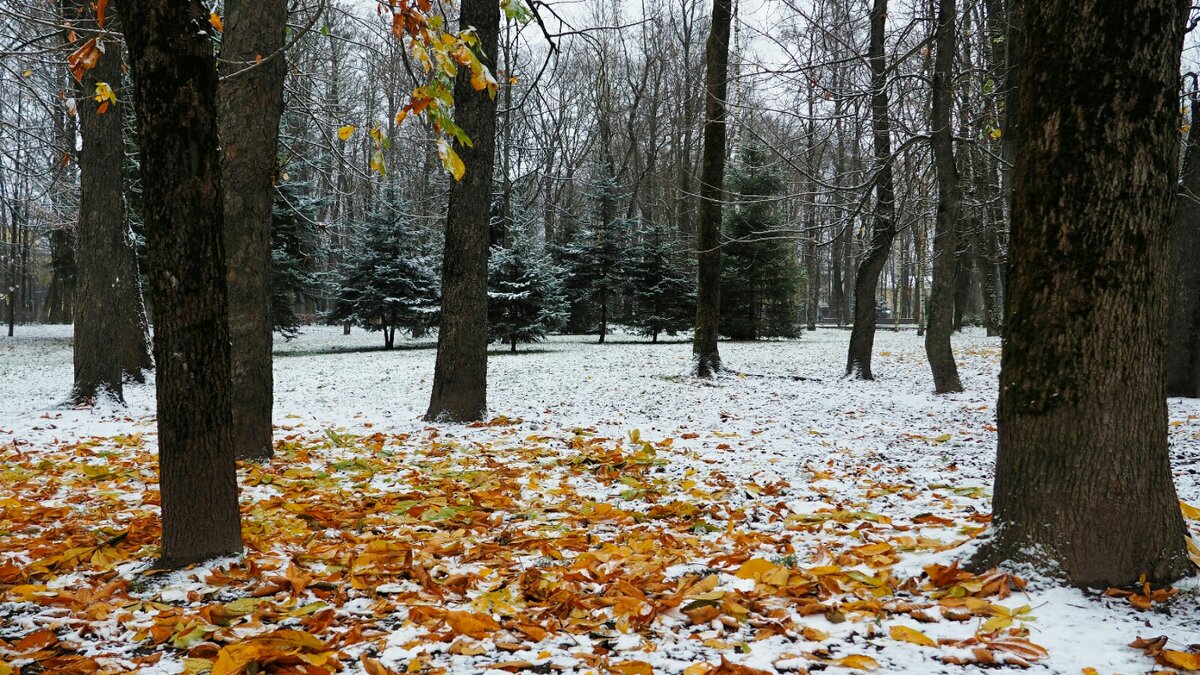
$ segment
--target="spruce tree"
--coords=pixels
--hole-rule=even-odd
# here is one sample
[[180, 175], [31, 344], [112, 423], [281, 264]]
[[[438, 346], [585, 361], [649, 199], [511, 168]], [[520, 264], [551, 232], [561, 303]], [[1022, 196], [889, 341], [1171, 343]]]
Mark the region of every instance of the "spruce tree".
[[776, 198], [783, 192], [784, 184], [780, 172], [769, 165], [766, 150], [756, 145], [746, 147], [741, 160], [730, 172], [728, 186], [736, 196], [725, 218], [721, 288], [720, 333], [734, 339], [756, 339], [766, 337], [796, 337], [799, 333], [799, 317], [802, 307], [803, 274], [792, 239], [782, 237], [783, 221]]
[[318, 227], [314, 219], [322, 201], [308, 195], [309, 186], [296, 182], [282, 182], [277, 187], [272, 211], [273, 215], [271, 234], [271, 313], [273, 329], [289, 340], [298, 335], [300, 322], [295, 310], [296, 304], [304, 300], [312, 300], [318, 296], [320, 285], [313, 270], [318, 242]]
[[632, 246], [624, 263], [626, 283], [631, 306], [629, 322], [639, 334], [650, 337], [656, 343], [661, 332], [672, 333], [690, 328], [695, 320], [695, 276], [682, 262], [689, 256], [672, 241], [665, 227], [657, 225], [646, 232], [642, 241]]
[[613, 176], [605, 174], [599, 178], [592, 197], [594, 204], [593, 226], [580, 229], [560, 252], [560, 259], [566, 275], [566, 292], [571, 305], [571, 320], [574, 327], [599, 333], [599, 343], [604, 343], [623, 286], [622, 269], [628, 244], [630, 224], [627, 220], [618, 217], [618, 184]]
[[517, 236], [509, 249], [498, 246], [492, 248], [489, 264], [489, 296], [488, 315], [490, 340], [509, 343], [512, 352], [517, 352], [517, 343], [541, 341], [550, 331], [558, 329], [565, 322], [567, 315], [567, 304], [562, 292], [560, 278], [561, 272], [549, 257], [529, 237]]
[[369, 331], [383, 330], [385, 349], [393, 349], [396, 329], [404, 329], [415, 333], [436, 325], [440, 308], [440, 290], [437, 261], [419, 245], [414, 226], [404, 218], [391, 212], [376, 212], [369, 217], [357, 241], [358, 254], [339, 266], [334, 289], [334, 305], [325, 318], [330, 324], [352, 322]]

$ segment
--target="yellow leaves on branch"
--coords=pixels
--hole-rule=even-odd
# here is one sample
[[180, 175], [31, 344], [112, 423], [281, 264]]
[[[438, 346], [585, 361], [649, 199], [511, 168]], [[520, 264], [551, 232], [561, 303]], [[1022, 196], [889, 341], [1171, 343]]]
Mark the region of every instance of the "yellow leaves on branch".
[[465, 172], [465, 166], [462, 160], [445, 138], [442, 138], [437, 140], [437, 150], [444, 167], [451, 173], [455, 180], [461, 180]]
[[352, 136], [356, 129], [356, 126], [352, 125], [344, 125], [338, 129], [337, 134], [338, 139], [342, 141], [346, 141]]
[[100, 104], [97, 112], [101, 114], [105, 113], [108, 109], [110, 103], [117, 104], [117, 97], [109, 84], [105, 82], [97, 82], [95, 90], [95, 100]]

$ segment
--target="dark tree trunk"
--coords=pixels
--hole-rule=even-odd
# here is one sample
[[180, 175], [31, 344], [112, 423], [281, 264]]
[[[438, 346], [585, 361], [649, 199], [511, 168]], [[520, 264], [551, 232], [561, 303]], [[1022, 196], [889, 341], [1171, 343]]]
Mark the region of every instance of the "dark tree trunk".
[[706, 90], [701, 169], [699, 217], [697, 228], [698, 271], [697, 306], [693, 348], [694, 369], [698, 377], [707, 378], [722, 369], [718, 343], [721, 263], [720, 232], [722, 216], [726, 143], [726, 107], [728, 58], [732, 9], [730, 0], [713, 0], [711, 28], [706, 47]]
[[1195, 257], [1200, 248], [1200, 105], [1193, 95], [1191, 102], [1191, 125], [1189, 130], [1181, 179], [1178, 189], [1171, 241], [1171, 300], [1168, 337], [1166, 392], [1168, 396], [1185, 397], [1200, 397], [1200, 265], [1196, 264]]
[[75, 229], [65, 227], [52, 230], [49, 237], [51, 252], [51, 280], [43, 313], [47, 322], [54, 324], [71, 323], [74, 310], [75, 266]]
[[1079, 3], [1068, 0], [1047, 0], [1026, 5], [1019, 88], [1024, 125], [1017, 146], [999, 406], [999, 447], [994, 494], [994, 533], [974, 562], [983, 566], [1022, 559], [1088, 588], [1132, 585], [1143, 575], [1154, 584], [1169, 582], [1189, 573], [1185, 536], [1168, 455], [1164, 366], [1167, 316], [1167, 274], [1161, 261], [1166, 259], [1178, 156], [1176, 91], [1187, 2]]
[[[85, 71], [81, 82], [82, 94], [78, 106], [79, 128], [83, 143], [78, 155], [80, 171], [80, 195], [76, 273], [76, 292], [80, 301], [75, 305], [73, 350], [74, 382], [70, 398], [74, 405], [90, 404], [102, 393], [123, 401], [123, 339], [125, 332], [123, 294], [118, 293], [119, 279], [126, 271], [122, 258], [127, 254], [132, 255], [126, 236], [126, 213], [121, 175], [124, 149], [121, 112], [116, 105], [98, 103], [92, 99], [98, 83], [104, 82], [117, 91], [121, 76], [121, 52], [118, 43], [109, 43], [93, 69]], [[96, 29], [94, 15], [87, 26]]]
[[[477, 92], [471, 87], [469, 69], [460, 70], [454, 85], [455, 121], [473, 141], [473, 147], [456, 146], [467, 170], [463, 180], [451, 184], [445, 238], [442, 277], [443, 301], [432, 395], [426, 419], [465, 422], [480, 420], [486, 413], [487, 331], [481, 329], [487, 322], [487, 269], [491, 194], [496, 134], [496, 102], [485, 93]], [[460, 25], [475, 27], [486, 65], [496, 68], [500, 15], [499, 4], [491, 0], [462, 0]]]
[[232, 363], [233, 444], [238, 458], [262, 461], [272, 457], [272, 412], [273, 402], [271, 289], [271, 229], [279, 122], [282, 111], [286, 62], [283, 52], [288, 0], [226, 0], [219, 91], [219, 113], [222, 148], [222, 179], [224, 187], [224, 224]]
[[847, 359], [846, 376], [867, 380], [873, 379], [871, 364], [876, 325], [876, 288], [897, 231], [895, 212], [888, 95], [886, 90], [887, 74], [884, 52], [887, 0], [875, 0], [870, 15], [870, 38], [868, 58], [872, 74], [872, 89], [871, 102], [876, 198], [872, 236], [855, 278], [854, 301], [854, 319]]
[[177, 567], [242, 550], [234, 453], [231, 442], [230, 355], [222, 223], [223, 219], [217, 126], [217, 72], [208, 20], [210, 10], [198, 0], [120, 0], [131, 58], [141, 150], [144, 214], [154, 318], [161, 505], [163, 526], [162, 566]]
[[[934, 381], [935, 392], [939, 394], [963, 391], [951, 345], [951, 334], [954, 328], [955, 292], [955, 275], [958, 221], [962, 196], [953, 148], [950, 114], [954, 95], [952, 75], [956, 38], [956, 0], [939, 0], [935, 42], [935, 54], [932, 85], [931, 131], [930, 137], [938, 186], [938, 200], [935, 224], [934, 255], [928, 327], [925, 337], [925, 346]], [[960, 271], [963, 276], [969, 276], [969, 267]]]

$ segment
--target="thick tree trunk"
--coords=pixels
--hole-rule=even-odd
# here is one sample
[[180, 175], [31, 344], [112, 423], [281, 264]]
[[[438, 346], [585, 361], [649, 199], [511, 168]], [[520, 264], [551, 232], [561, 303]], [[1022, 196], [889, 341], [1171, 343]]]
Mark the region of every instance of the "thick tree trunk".
[[1087, 587], [1131, 585], [1143, 577], [1155, 584], [1174, 581], [1190, 571], [1182, 519], [1169, 463], [1164, 373], [1167, 309], [1166, 259], [1178, 156], [1176, 96], [1186, 1], [1082, 4], [1068, 0], [1047, 0], [1026, 5], [1019, 88], [1024, 125], [1018, 140], [1013, 189], [1012, 236], [999, 402], [999, 448], [994, 496], [994, 533], [974, 562], [983, 566], [1022, 559]]
[[219, 91], [219, 109], [224, 195], [224, 224], [232, 363], [233, 444], [238, 458], [262, 461], [272, 457], [272, 412], [273, 402], [271, 288], [271, 233], [279, 122], [282, 111], [286, 61], [283, 52], [288, 0], [226, 0]]
[[[117, 292], [120, 277], [127, 272], [121, 259], [127, 254], [126, 213], [120, 169], [123, 159], [122, 115], [116, 105], [98, 103], [92, 99], [98, 83], [104, 83], [117, 91], [121, 76], [121, 52], [118, 43], [109, 43], [93, 69], [84, 72], [78, 110], [82, 146], [78, 153], [80, 172], [80, 195], [76, 273], [76, 292], [80, 301], [75, 304], [73, 352], [74, 381], [70, 399], [74, 405], [92, 404], [98, 395], [108, 395], [123, 401], [123, 337], [126, 329], [121, 294]], [[93, 16], [89, 27], [96, 28]]]
[[175, 567], [240, 551], [242, 547], [234, 454], [231, 442], [230, 360], [217, 122], [217, 74], [206, 6], [197, 0], [120, 0], [131, 57], [141, 149], [145, 225], [153, 302], [159, 444], [159, 477], [163, 527], [162, 566]]
[[[962, 196], [953, 148], [950, 114], [954, 94], [952, 76], [956, 37], [956, 0], [939, 0], [935, 42], [935, 55], [932, 84], [931, 143], [938, 186], [938, 197], [934, 241], [934, 258], [928, 328], [925, 337], [925, 347], [934, 380], [935, 392], [939, 394], [963, 391], [951, 345], [951, 337], [954, 327], [957, 230]], [[964, 268], [961, 273], [969, 276], [969, 268]]]
[[698, 377], [707, 378], [722, 369], [718, 341], [720, 306], [721, 250], [720, 243], [726, 145], [726, 107], [728, 60], [732, 8], [730, 0], [713, 0], [712, 21], [706, 48], [706, 90], [700, 186], [700, 206], [697, 230], [698, 270], [697, 308], [693, 346], [694, 369]]
[[848, 377], [867, 380], [873, 379], [871, 364], [876, 325], [876, 289], [897, 231], [895, 212], [888, 95], [886, 90], [887, 74], [884, 52], [887, 0], [874, 0], [870, 16], [871, 31], [868, 58], [872, 74], [872, 92], [871, 101], [876, 197], [872, 237], [856, 273], [854, 296], [854, 321], [849, 346], [846, 373]]
[[1200, 397], [1200, 266], [1195, 263], [1196, 252], [1200, 250], [1200, 106], [1194, 96], [1191, 102], [1191, 125], [1189, 130], [1181, 180], [1179, 185], [1172, 231], [1170, 263], [1171, 302], [1168, 335], [1166, 395], [1181, 397]]
[[[496, 134], [496, 102], [486, 94], [473, 90], [468, 69], [461, 69], [455, 83], [455, 121], [473, 141], [473, 147], [456, 146], [467, 170], [463, 179], [451, 185], [445, 237], [442, 277], [443, 300], [432, 396], [426, 419], [465, 422], [480, 420], [486, 413], [487, 339], [487, 270], [490, 209]], [[497, 62], [499, 25], [499, 4], [491, 0], [462, 0], [460, 24], [475, 28], [486, 64], [494, 68]]]

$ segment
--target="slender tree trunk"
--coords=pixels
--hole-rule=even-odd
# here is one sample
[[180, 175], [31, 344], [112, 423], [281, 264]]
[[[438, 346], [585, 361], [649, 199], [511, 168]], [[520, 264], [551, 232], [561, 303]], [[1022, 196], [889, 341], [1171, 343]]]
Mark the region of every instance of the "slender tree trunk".
[[1195, 263], [1196, 252], [1200, 250], [1200, 105], [1193, 94], [1191, 102], [1191, 120], [1172, 230], [1170, 263], [1171, 302], [1168, 335], [1166, 395], [1181, 397], [1200, 397], [1200, 266]]
[[[74, 382], [70, 400], [75, 405], [91, 404], [102, 393], [123, 401], [123, 339], [125, 326], [122, 294], [117, 292], [121, 276], [128, 273], [122, 261], [128, 245], [126, 237], [126, 213], [121, 176], [123, 153], [122, 115], [118, 107], [127, 103], [98, 103], [92, 98], [100, 82], [118, 91], [121, 75], [121, 51], [118, 43], [108, 43], [94, 68], [84, 72], [81, 84], [83, 94], [78, 104], [79, 126], [83, 147], [78, 151], [80, 171], [80, 195], [76, 273], [77, 302], [75, 306], [73, 354]], [[88, 24], [93, 30], [96, 26], [93, 15]], [[10, 309], [15, 299], [10, 297]]]
[[[933, 376], [935, 392], [939, 394], [963, 391], [951, 345], [951, 334], [954, 328], [955, 294], [956, 237], [962, 196], [953, 148], [950, 114], [954, 94], [952, 76], [956, 37], [956, 0], [939, 0], [935, 41], [935, 54], [932, 85], [931, 143], [938, 186], [938, 201], [935, 224], [933, 269], [928, 329], [925, 336], [925, 348]], [[966, 276], [970, 271], [963, 269], [961, 273]]]
[[272, 457], [272, 418], [273, 398], [271, 288], [271, 231], [279, 122], [282, 111], [286, 60], [283, 52], [288, 0], [226, 0], [221, 59], [221, 81], [218, 89], [224, 194], [224, 226], [229, 302], [229, 324], [232, 347], [233, 444], [238, 458], [262, 461]]
[[[1187, 2], [1176, 0], [1099, 4], [1046, 0], [1026, 6], [1019, 89], [1024, 126], [1018, 140], [1013, 189], [1012, 239], [998, 411], [999, 447], [994, 495], [993, 536], [973, 562], [984, 566], [1022, 559], [1088, 588], [1131, 585], [1143, 578], [1155, 584], [1171, 582], [1190, 572], [1185, 546], [1186, 529], [1179, 508], [1168, 453], [1164, 366], [1167, 317], [1167, 256], [1179, 147], [1176, 93]], [[1096, 73], [1104, 73], [1104, 86], [1095, 86]]]
[[697, 245], [699, 265], [696, 320], [693, 342], [694, 371], [698, 377], [707, 378], [721, 369], [718, 341], [720, 301], [721, 251], [720, 247], [726, 144], [726, 106], [728, 61], [732, 8], [730, 0], [713, 0], [712, 21], [706, 48], [706, 91], [702, 154], [699, 221], [697, 228]]
[[242, 550], [234, 453], [231, 442], [230, 356], [222, 222], [223, 218], [217, 127], [217, 73], [208, 21], [210, 9], [198, 0], [120, 0], [131, 60], [141, 151], [145, 225], [153, 302], [163, 546], [159, 566], [176, 567]]
[[873, 380], [871, 364], [876, 325], [876, 288], [897, 231], [895, 212], [888, 95], [886, 90], [887, 74], [884, 52], [887, 0], [874, 0], [870, 16], [871, 33], [868, 58], [872, 74], [872, 89], [871, 102], [873, 141], [876, 178], [876, 202], [871, 240], [856, 273], [854, 296], [854, 320], [848, 353], [846, 375], [858, 379]]
[[[486, 94], [473, 91], [468, 69], [461, 69], [455, 83], [455, 121], [473, 141], [471, 149], [460, 145], [457, 149], [467, 169], [463, 180], [451, 184], [442, 273], [443, 301], [432, 395], [426, 419], [465, 422], [480, 420], [486, 413], [487, 331], [479, 328], [487, 322], [487, 270], [490, 208], [496, 133], [496, 102]], [[460, 25], [474, 27], [486, 65], [493, 68], [497, 63], [500, 5], [492, 0], [462, 0]]]

